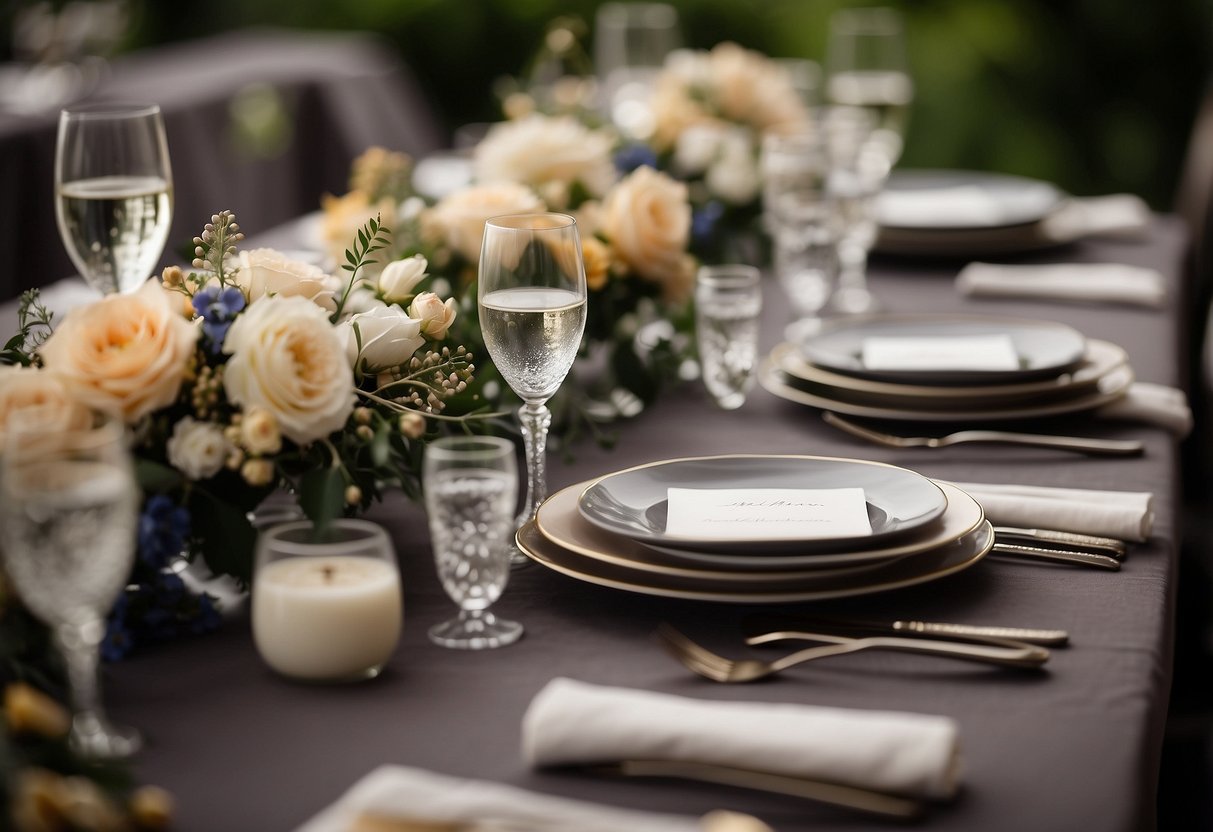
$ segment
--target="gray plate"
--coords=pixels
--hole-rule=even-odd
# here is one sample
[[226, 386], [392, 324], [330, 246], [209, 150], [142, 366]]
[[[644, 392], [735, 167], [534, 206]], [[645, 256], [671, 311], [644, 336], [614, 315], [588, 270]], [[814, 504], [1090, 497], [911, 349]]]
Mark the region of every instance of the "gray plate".
[[[577, 504], [584, 519], [605, 530], [648, 544], [707, 552], [803, 553], [853, 547], [871, 547], [896, 535], [918, 529], [943, 514], [948, 502], [940, 488], [928, 479], [909, 470], [870, 461], [807, 456], [732, 455], [681, 459], [652, 463], [605, 476], [586, 488]], [[857, 537], [802, 539], [722, 539], [708, 540], [677, 537], [666, 533], [667, 492], [670, 487], [695, 488], [831, 488], [858, 487], [864, 490], [872, 534]]]
[[1056, 187], [1043, 181], [996, 173], [950, 170], [903, 170], [892, 173], [876, 204], [877, 221], [883, 228], [939, 231], [997, 229], [1019, 226], [1039, 221], [1063, 203], [1067, 196]]
[[[873, 315], [827, 323], [819, 333], [799, 343], [801, 355], [813, 365], [846, 375], [889, 382], [926, 385], [1015, 383], [1058, 376], [1078, 367], [1086, 352], [1086, 340], [1080, 332], [1061, 323], [986, 316], [916, 315]], [[957, 337], [1003, 335], [1011, 338], [1020, 363], [1019, 369], [1006, 371], [954, 370], [873, 370], [862, 365], [863, 340], [872, 337]]]

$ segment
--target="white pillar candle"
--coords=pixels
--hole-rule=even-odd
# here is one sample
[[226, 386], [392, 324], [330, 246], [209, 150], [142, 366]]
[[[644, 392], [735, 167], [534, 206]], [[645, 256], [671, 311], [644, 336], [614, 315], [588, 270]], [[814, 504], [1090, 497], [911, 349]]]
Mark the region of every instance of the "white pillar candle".
[[314, 556], [286, 558], [268, 563], [256, 572], [252, 592], [252, 623], [255, 645], [270, 667], [284, 675], [307, 680], [341, 680], [373, 676], [387, 660], [397, 644], [402, 624], [402, 602], [398, 571], [393, 564], [372, 558], [353, 556]]

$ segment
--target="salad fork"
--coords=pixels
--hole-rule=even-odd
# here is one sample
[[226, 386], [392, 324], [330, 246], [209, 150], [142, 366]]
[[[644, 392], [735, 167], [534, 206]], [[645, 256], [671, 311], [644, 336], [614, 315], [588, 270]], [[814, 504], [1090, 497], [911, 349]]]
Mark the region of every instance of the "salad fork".
[[897, 448], [924, 447], [935, 448], [958, 444], [979, 443], [1008, 444], [1066, 450], [1089, 455], [1106, 456], [1134, 456], [1142, 453], [1145, 445], [1135, 440], [1113, 440], [988, 430], [965, 430], [938, 437], [907, 437], [883, 433], [847, 420], [827, 410], [821, 415], [825, 422], [843, 431], [883, 446]]
[[661, 624], [657, 631], [657, 637], [662, 647], [691, 671], [714, 681], [725, 683], [749, 682], [767, 677], [799, 664], [822, 658], [873, 649], [881, 649], [941, 656], [1017, 668], [1039, 668], [1049, 657], [1049, 651], [1039, 646], [1025, 644], [1014, 647], [890, 637], [869, 637], [859, 638], [814, 634], [814, 639], [826, 643], [798, 651], [774, 660], [744, 659], [728, 659], [708, 650], [669, 625]]

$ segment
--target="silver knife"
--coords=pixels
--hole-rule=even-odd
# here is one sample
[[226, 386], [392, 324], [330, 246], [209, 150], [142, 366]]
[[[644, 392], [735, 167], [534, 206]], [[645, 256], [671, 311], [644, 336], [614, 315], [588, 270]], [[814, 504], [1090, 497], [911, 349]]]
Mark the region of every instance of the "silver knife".
[[1049, 646], [1060, 646], [1068, 643], [1069, 635], [1065, 630], [964, 624], [907, 620], [898, 620], [890, 622], [878, 622], [815, 616], [759, 615], [748, 620], [746, 630], [753, 634], [775, 629], [785, 629], [789, 626], [811, 629], [839, 629], [874, 632], [883, 632], [972, 639], [1009, 640]]
[[1125, 556], [1127, 549], [1126, 543], [1119, 539], [1047, 529], [1033, 529], [999, 526], [994, 526], [994, 532], [1000, 540], [1024, 542], [1030, 545], [1053, 544], [1066, 548], [1082, 551], [1090, 551], [1111, 556], [1119, 560]]
[[1120, 569], [1121, 565], [1120, 561], [1107, 555], [1070, 550], [997, 542], [993, 545], [992, 554], [1085, 565], [1114, 571]]

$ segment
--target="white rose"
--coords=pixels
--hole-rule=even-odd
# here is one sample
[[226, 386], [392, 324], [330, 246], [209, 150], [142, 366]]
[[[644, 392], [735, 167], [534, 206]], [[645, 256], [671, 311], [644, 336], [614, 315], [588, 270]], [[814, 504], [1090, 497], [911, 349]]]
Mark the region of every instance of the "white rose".
[[322, 308], [301, 297], [264, 297], [251, 304], [231, 325], [223, 345], [224, 352], [232, 356], [225, 367], [224, 384], [228, 399], [248, 411], [257, 406], [265, 407], [276, 419], [284, 436], [301, 445], [328, 435], [343, 426], [354, 406], [353, 373], [345, 357], [343, 341]]
[[411, 257], [389, 263], [383, 270], [378, 279], [378, 290], [383, 300], [389, 303], [405, 303], [415, 295], [414, 290], [425, 276], [428, 265], [426, 258], [418, 253]]
[[431, 338], [440, 339], [444, 337], [455, 319], [457, 312], [456, 304], [454, 299], [449, 299], [444, 302], [433, 292], [423, 292], [414, 299], [408, 311], [410, 317], [420, 321], [420, 331]]
[[17, 366], [0, 366], [0, 455], [3, 451], [9, 425], [25, 424], [27, 420], [34, 423], [39, 431], [73, 431], [86, 429], [91, 423], [92, 415], [86, 407], [75, 400], [57, 375], [49, 371]]
[[371, 371], [405, 364], [425, 341], [421, 333], [422, 321], [413, 318], [398, 306], [386, 306], [353, 316], [339, 325], [339, 329], [345, 340], [345, 353], [352, 368], [364, 363]]
[[685, 299], [693, 281], [693, 261], [686, 252], [690, 231], [691, 213], [686, 186], [649, 167], [640, 167], [616, 185], [608, 195], [603, 206], [602, 228], [609, 240], [615, 253], [631, 270], [645, 279], [661, 284], [665, 298], [674, 301]]
[[567, 187], [579, 182], [594, 196], [602, 196], [613, 182], [616, 175], [611, 156], [614, 140], [606, 131], [590, 129], [570, 116], [555, 117], [535, 115], [521, 119], [499, 123], [493, 126], [474, 151], [475, 177], [480, 182], [516, 182], [536, 188], [546, 187], [553, 183]]
[[151, 280], [133, 294], [110, 296], [70, 312], [39, 351], [47, 368], [59, 376], [71, 396], [89, 407], [121, 416], [130, 425], [148, 414], [174, 403], [201, 330], [182, 317], [170, 298], [176, 297]]
[[386, 306], [383, 300], [376, 296], [374, 289], [360, 284], [354, 287], [347, 298], [342, 311], [342, 317], [347, 318], [352, 315], [369, 311]]
[[678, 135], [674, 152], [673, 163], [678, 173], [689, 176], [697, 175], [705, 171], [718, 156], [725, 132], [723, 126], [715, 124], [691, 125]]
[[166, 445], [168, 462], [175, 468], [183, 473], [189, 480], [203, 480], [215, 475], [223, 466], [232, 448], [224, 435], [223, 429], [215, 423], [197, 420], [187, 415], [176, 423]]
[[239, 268], [234, 277], [234, 281], [246, 294], [250, 302], [268, 295], [287, 297], [297, 296], [305, 298], [331, 312], [337, 307], [334, 296], [342, 287], [341, 281], [312, 264], [291, 260], [281, 253], [273, 249], [264, 248], [239, 252]]
[[497, 183], [466, 188], [449, 195], [424, 214], [422, 223], [466, 260], [474, 263], [479, 261], [485, 221], [493, 216], [540, 212], [547, 209], [538, 196], [525, 186], [515, 183]]
[[712, 194], [731, 204], [738, 205], [748, 204], [757, 197], [761, 186], [760, 174], [748, 131], [738, 130], [726, 135], [722, 143], [720, 156], [708, 169], [704, 182]]

